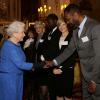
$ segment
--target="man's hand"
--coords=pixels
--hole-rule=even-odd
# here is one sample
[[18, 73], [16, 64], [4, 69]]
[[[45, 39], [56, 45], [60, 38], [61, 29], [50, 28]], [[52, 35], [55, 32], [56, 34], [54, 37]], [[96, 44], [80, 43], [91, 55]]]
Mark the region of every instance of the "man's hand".
[[53, 61], [45, 61], [46, 64], [45, 64], [43, 68], [48, 68], [53, 67], [54, 64]]
[[33, 67], [32, 70], [38, 69], [42, 69], [46, 64], [46, 62], [41, 62], [37, 63], [33, 63]]
[[58, 74], [62, 74], [62, 70], [59, 68], [60, 69], [56, 68], [54, 69], [53, 70], [53, 74], [58, 75]]
[[94, 92], [95, 94], [96, 88], [96, 83], [94, 81], [90, 81], [88, 85], [88, 89], [89, 93], [93, 94]]

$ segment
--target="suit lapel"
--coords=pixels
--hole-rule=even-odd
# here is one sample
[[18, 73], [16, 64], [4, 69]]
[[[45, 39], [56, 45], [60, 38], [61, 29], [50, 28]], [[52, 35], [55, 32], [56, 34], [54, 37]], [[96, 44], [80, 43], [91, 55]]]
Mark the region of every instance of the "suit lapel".
[[78, 41], [79, 40], [78, 33], [79, 29], [77, 28], [76, 28], [73, 33], [74, 37], [75, 37], [75, 41]]
[[37, 38], [36, 46], [36, 50], [37, 49], [41, 38], [42, 40], [44, 36], [44, 32], [43, 35], [41, 37]]
[[86, 35], [86, 32], [89, 26], [89, 19], [88, 16], [86, 22], [84, 26], [81, 34], [80, 37], [81, 39], [84, 35], [85, 33]]
[[79, 28], [75, 28], [73, 31], [73, 37], [76, 48], [78, 46], [79, 40], [78, 34]]

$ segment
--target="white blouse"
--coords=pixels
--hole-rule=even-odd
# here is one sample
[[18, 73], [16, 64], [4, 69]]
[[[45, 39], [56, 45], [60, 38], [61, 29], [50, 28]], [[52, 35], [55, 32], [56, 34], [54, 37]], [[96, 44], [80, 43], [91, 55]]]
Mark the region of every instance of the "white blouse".
[[63, 45], [68, 45], [68, 41], [65, 41], [65, 40], [67, 36], [63, 37], [65, 36], [61, 36], [59, 42], [59, 48], [60, 50]]

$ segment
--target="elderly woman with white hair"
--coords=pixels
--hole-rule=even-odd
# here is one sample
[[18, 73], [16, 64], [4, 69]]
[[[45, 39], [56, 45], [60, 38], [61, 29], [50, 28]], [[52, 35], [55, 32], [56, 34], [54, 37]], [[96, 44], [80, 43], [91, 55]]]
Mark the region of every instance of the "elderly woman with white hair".
[[10, 38], [4, 42], [4, 43], [1, 49], [0, 54], [0, 100], [22, 100], [23, 90], [23, 70], [30, 70], [34, 69], [33, 65], [34, 67], [35, 65], [35, 69], [37, 64], [34, 64], [26, 62], [25, 59], [26, 59], [24, 54], [19, 43], [21, 41], [22, 41], [25, 35], [24, 32], [25, 28], [25, 24], [21, 22], [17, 21], [12, 22], [8, 27], [7, 30], [7, 34], [8, 34]]

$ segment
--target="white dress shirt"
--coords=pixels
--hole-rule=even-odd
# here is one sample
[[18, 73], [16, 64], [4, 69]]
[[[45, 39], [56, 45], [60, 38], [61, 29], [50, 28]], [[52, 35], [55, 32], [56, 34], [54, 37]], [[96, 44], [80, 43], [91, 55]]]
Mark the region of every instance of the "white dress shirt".
[[87, 16], [85, 16], [83, 20], [79, 26], [78, 36], [79, 38], [82, 32], [87, 19]]
[[53, 29], [49, 34], [50, 35], [52, 35], [57, 28], [57, 26], [54, 28]]
[[55, 31], [57, 29], [57, 25], [54, 29], [53, 27], [53, 30], [49, 33], [48, 38], [48, 40], [51, 40], [52, 37], [51, 36]]

